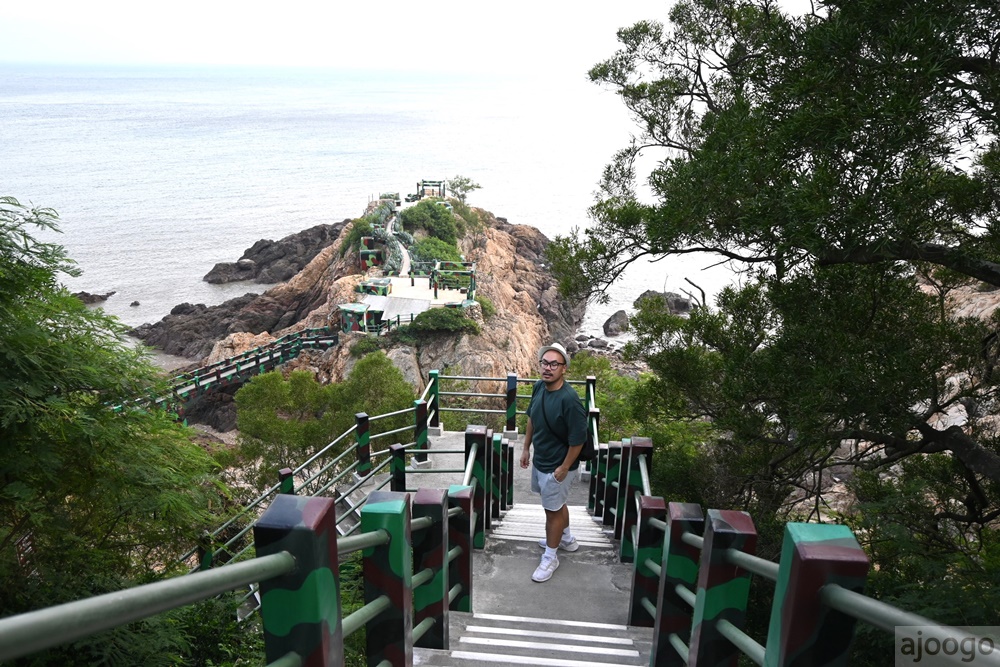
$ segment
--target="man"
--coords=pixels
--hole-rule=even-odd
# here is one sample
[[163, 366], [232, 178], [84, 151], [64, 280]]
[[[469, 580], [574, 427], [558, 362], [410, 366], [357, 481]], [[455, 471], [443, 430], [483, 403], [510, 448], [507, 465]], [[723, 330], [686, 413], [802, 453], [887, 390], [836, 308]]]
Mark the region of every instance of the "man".
[[528, 416], [520, 462], [521, 468], [528, 468], [532, 443], [535, 447], [532, 471], [532, 490], [540, 494], [546, 519], [546, 537], [538, 543], [546, 549], [532, 577], [535, 582], [548, 581], [559, 564], [557, 549], [575, 551], [580, 547], [569, 527], [569, 513], [566, 504], [570, 490], [569, 473], [579, 467], [577, 459], [586, 437], [586, 412], [577, 393], [564, 379], [570, 360], [562, 344], [554, 343], [539, 349], [538, 356], [541, 372], [541, 381], [535, 385], [527, 412]]

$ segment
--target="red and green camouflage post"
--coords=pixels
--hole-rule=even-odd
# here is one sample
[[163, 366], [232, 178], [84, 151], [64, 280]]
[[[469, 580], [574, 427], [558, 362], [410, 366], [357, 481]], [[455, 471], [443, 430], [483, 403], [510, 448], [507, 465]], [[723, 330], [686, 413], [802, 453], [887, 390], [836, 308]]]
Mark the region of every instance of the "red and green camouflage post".
[[369, 664], [374, 665], [386, 660], [395, 667], [412, 665], [413, 631], [413, 611], [410, 494], [387, 491], [376, 491], [371, 493], [361, 512], [361, 530], [365, 533], [384, 530], [389, 534], [388, 544], [364, 549], [363, 567], [366, 605], [386, 595], [389, 602], [387, 608], [366, 624], [366, 653]]
[[694, 605], [701, 553], [699, 548], [684, 541], [684, 533], [700, 537], [704, 530], [705, 519], [700, 504], [670, 502], [667, 507], [668, 523], [668, 533], [661, 568], [662, 574], [657, 595], [659, 600], [652, 650], [654, 660], [653, 667], [684, 667], [689, 662], [674, 649], [674, 645], [687, 645], [691, 631], [691, 611]]
[[343, 638], [340, 603], [335, 502], [329, 498], [277, 495], [271, 505], [253, 528], [257, 557], [288, 551], [298, 564], [291, 574], [260, 582], [261, 607], [267, 663], [274, 662], [293, 651], [301, 655], [304, 667], [332, 667], [343, 664]]
[[833, 583], [862, 594], [869, 567], [868, 559], [847, 525], [791, 523], [786, 525], [770, 621], [765, 659], [765, 667], [785, 667], [808, 664], [831, 666], [846, 665], [856, 622], [854, 618], [825, 606], [820, 599], [820, 590], [827, 584]]
[[746, 609], [750, 583], [750, 573], [729, 563], [725, 553], [730, 548], [753, 555], [755, 551], [757, 535], [752, 519], [746, 512], [729, 510], [709, 510], [698, 575], [698, 584], [690, 644], [689, 664], [707, 667], [736, 667], [740, 652], [719, 630], [719, 622], [726, 621], [741, 631], [745, 624]]

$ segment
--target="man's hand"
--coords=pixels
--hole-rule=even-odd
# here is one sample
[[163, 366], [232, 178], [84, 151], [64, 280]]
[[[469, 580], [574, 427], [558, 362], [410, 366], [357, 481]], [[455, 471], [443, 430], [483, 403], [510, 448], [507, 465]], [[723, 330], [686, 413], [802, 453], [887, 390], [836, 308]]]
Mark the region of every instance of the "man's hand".
[[567, 477], [568, 473], [568, 469], [560, 466], [554, 471], [553, 475], [557, 482], [561, 483]]
[[530, 459], [530, 450], [527, 448], [523, 448], [520, 460], [520, 465], [523, 470], [529, 467]]

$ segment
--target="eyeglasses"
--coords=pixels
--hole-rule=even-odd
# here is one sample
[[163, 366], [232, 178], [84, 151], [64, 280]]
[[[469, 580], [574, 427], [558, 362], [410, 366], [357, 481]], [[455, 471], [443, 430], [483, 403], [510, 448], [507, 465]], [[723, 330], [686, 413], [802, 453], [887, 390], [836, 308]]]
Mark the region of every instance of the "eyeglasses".
[[555, 361], [541, 360], [539, 365], [543, 368], [554, 369], [565, 365], [565, 363]]

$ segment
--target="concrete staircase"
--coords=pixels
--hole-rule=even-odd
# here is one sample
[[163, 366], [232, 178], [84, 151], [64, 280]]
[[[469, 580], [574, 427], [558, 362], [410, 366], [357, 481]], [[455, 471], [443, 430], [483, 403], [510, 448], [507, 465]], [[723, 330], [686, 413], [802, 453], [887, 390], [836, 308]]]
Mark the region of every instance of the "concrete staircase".
[[493, 666], [534, 665], [553, 667], [595, 667], [648, 665], [652, 635], [649, 629], [615, 624], [484, 613], [453, 613], [451, 624], [451, 651], [414, 649], [414, 665], [430, 667], [461, 667], [484, 664]]
[[569, 504], [571, 529], [582, 547], [573, 553], [559, 552], [560, 566], [549, 581], [539, 584], [529, 579], [543, 552], [537, 541], [544, 535], [544, 512], [539, 504], [521, 503], [506, 511], [498, 523], [495, 519], [484, 550], [474, 555], [473, 613], [450, 613], [450, 651], [414, 648], [414, 665], [441, 667], [536, 665], [554, 667], [648, 666], [652, 639], [652, 629], [627, 626], [631, 565], [618, 563], [616, 545], [603, 527], [592, 519], [584, 504]]

